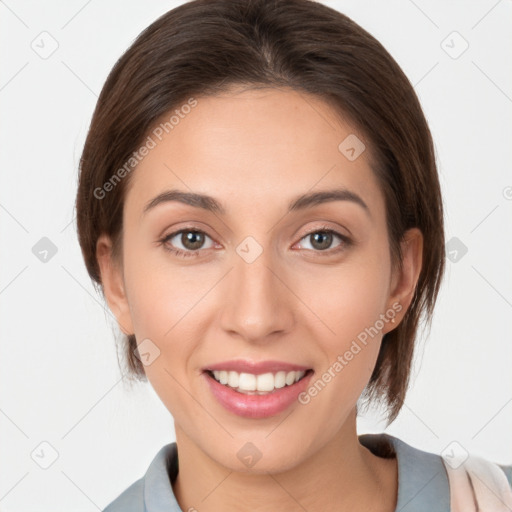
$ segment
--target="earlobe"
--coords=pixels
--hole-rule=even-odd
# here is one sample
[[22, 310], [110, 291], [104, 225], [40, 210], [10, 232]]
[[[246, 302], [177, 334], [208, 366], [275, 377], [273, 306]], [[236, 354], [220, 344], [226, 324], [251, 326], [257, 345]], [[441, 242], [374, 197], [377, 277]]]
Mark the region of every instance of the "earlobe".
[[126, 295], [122, 272], [118, 263], [113, 260], [112, 251], [112, 241], [107, 235], [103, 234], [98, 239], [96, 246], [96, 256], [101, 275], [101, 279], [104, 295], [109, 308], [115, 316], [123, 333], [128, 335], [134, 333], [131, 318], [128, 300]]
[[405, 233], [401, 243], [402, 259], [403, 263], [401, 271], [397, 269], [393, 281], [393, 285], [389, 299], [389, 307], [396, 303], [401, 305], [400, 311], [396, 316], [395, 322], [390, 327], [396, 328], [404, 316], [412, 301], [422, 267], [423, 255], [423, 236], [421, 232], [418, 228], [412, 228]]

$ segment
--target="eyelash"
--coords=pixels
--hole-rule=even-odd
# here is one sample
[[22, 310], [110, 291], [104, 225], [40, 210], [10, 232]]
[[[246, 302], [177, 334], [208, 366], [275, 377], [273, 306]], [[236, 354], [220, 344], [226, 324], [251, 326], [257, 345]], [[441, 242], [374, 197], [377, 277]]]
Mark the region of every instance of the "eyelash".
[[[186, 232], [193, 232], [203, 234], [211, 238], [208, 234], [201, 230], [192, 227], [188, 227], [174, 232], [164, 237], [157, 242], [163, 246], [165, 250], [170, 252], [179, 257], [187, 258], [192, 257], [197, 257], [200, 255], [201, 249], [195, 250], [189, 250], [185, 251], [180, 249], [170, 248], [167, 244], [167, 242], [178, 234]], [[300, 240], [301, 240], [315, 233], [327, 233], [332, 234], [340, 238], [343, 243], [335, 249], [322, 250], [313, 250], [313, 251], [321, 254], [323, 253], [330, 256], [345, 250], [353, 244], [352, 240], [338, 232], [325, 226], [321, 226], [305, 234]]]

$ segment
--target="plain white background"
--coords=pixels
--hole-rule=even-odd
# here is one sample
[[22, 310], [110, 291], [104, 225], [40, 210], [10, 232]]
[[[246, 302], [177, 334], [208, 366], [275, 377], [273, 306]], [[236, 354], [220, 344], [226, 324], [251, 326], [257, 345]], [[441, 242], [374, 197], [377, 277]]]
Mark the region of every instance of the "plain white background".
[[[5, 512], [70, 510], [87, 512], [101, 509], [143, 474], [159, 448], [174, 440], [173, 420], [148, 383], [131, 387], [120, 380], [112, 321], [86, 272], [76, 237], [74, 213], [78, 161], [96, 100], [110, 68], [143, 28], [180, 2], [107, 0], [38, 1], [0, 1], [0, 100], [2, 109], [0, 171], [1, 264], [0, 269], [0, 454], [0, 510]], [[441, 453], [454, 440], [469, 451], [501, 463], [512, 463], [510, 436], [512, 421], [512, 270], [512, 153], [511, 0], [451, 1], [397, 0], [387, 1], [325, 1], [352, 18], [379, 39], [405, 71], [419, 95], [435, 141], [446, 211], [446, 236], [458, 251], [455, 261], [449, 261], [430, 336], [419, 345], [409, 394], [400, 416], [386, 431], [421, 449]], [[51, 240], [57, 253], [41, 262], [32, 249], [44, 236]], [[360, 420], [360, 432], [378, 432], [384, 427], [374, 414]], [[446, 248], [454, 259], [453, 245]]]

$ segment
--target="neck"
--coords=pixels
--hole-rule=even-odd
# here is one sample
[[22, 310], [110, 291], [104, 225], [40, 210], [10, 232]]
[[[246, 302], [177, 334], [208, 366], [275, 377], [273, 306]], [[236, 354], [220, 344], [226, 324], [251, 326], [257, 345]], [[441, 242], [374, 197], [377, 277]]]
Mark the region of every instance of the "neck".
[[394, 512], [397, 498], [397, 468], [396, 459], [386, 459], [376, 456], [359, 443], [356, 430], [356, 414], [355, 409], [345, 424], [334, 437], [311, 457], [301, 460], [291, 469], [274, 473], [270, 472], [263, 474], [236, 472], [219, 464], [199, 448], [176, 423], [175, 427], [179, 458], [179, 473], [173, 485], [174, 493], [182, 511], [199, 510], [203, 512], [223, 511], [228, 512], [270, 512], [278, 509], [282, 512], [341, 510], [354, 510]]

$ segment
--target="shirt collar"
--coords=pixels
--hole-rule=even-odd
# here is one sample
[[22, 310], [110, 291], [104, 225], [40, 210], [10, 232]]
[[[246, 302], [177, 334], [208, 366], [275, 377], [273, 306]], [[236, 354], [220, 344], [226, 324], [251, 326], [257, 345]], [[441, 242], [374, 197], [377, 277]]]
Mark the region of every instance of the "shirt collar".
[[[395, 512], [430, 512], [434, 509], [438, 512], [449, 512], [450, 508], [449, 484], [446, 471], [440, 456], [417, 449], [397, 438], [385, 433], [378, 434], [364, 434], [359, 436], [360, 443], [379, 456], [392, 456], [396, 454], [398, 465], [398, 497]], [[183, 512], [179, 506], [173, 491], [172, 485], [178, 473], [178, 462], [177, 443], [173, 442], [162, 447], [151, 463], [144, 477], [144, 498], [145, 512]]]
[[398, 494], [395, 512], [430, 512], [434, 510], [438, 512], [450, 512], [450, 494], [448, 477], [441, 456], [420, 450], [389, 434], [381, 433], [379, 434], [364, 434], [358, 437], [361, 443], [376, 453], [389, 451], [390, 444], [395, 453], [398, 463]]

